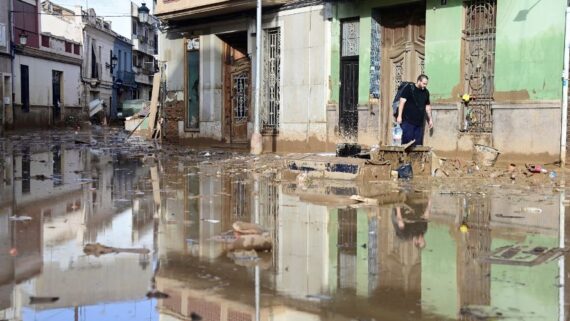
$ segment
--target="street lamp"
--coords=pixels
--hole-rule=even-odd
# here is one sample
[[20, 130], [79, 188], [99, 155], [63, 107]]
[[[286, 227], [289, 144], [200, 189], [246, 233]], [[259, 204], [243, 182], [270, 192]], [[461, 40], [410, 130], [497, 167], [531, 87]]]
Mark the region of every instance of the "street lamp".
[[142, 3], [141, 7], [138, 8], [138, 17], [140, 22], [142, 23], [146, 23], [148, 22], [149, 14], [150, 11], [148, 7], [147, 8], [145, 3]]
[[111, 74], [112, 74], [117, 64], [118, 60], [117, 56], [115, 55], [114, 54], [111, 58], [111, 64], [107, 63], [105, 63], [106, 68], [109, 69], [110, 69]]
[[20, 44], [25, 46], [27, 44], [28, 36], [25, 31], [23, 31], [20, 33], [19, 40]]

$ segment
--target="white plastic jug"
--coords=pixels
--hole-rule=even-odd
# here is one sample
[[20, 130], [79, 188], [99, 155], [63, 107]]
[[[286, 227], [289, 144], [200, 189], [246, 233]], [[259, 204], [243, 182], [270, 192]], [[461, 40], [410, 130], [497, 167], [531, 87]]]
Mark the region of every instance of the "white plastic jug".
[[402, 141], [403, 130], [401, 128], [399, 124], [395, 124], [393, 128], [393, 141], [392, 145], [395, 146], [400, 146]]

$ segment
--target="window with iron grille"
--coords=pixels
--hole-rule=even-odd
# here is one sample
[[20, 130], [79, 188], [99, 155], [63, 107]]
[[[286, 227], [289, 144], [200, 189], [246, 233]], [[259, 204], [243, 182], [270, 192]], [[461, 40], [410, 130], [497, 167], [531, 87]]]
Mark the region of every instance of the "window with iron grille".
[[465, 110], [465, 122], [464, 129], [471, 132], [491, 132], [493, 127], [492, 116], [492, 109], [494, 89], [494, 69], [496, 34], [496, 22], [497, 0], [469, 0], [464, 2], [466, 17], [464, 35], [465, 79], [465, 92], [471, 96], [471, 100]]
[[341, 27], [341, 56], [344, 57], [359, 56], [360, 32], [360, 20], [348, 20], [342, 22]]
[[238, 123], [242, 122], [246, 122], [248, 118], [248, 96], [249, 76], [248, 72], [243, 72], [233, 76], [233, 87], [234, 96], [233, 94], [234, 105], [234, 121]]
[[281, 32], [279, 28], [266, 30], [264, 41], [264, 56], [263, 54], [265, 64], [264, 73], [264, 106], [262, 115], [263, 119], [263, 129], [265, 133], [275, 133], [279, 130], [280, 110], [280, 80], [281, 36]]

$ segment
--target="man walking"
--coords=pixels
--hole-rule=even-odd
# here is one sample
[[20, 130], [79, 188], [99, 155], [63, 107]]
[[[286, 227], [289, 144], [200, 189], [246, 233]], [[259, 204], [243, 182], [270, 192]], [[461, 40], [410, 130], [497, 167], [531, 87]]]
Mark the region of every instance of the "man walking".
[[431, 111], [429, 92], [427, 89], [428, 81], [429, 80], [428, 76], [422, 74], [417, 79], [416, 84], [407, 86], [402, 92], [399, 104], [397, 120], [397, 123], [400, 124], [403, 132], [402, 137], [402, 144], [406, 144], [415, 139], [415, 143], [411, 146], [423, 145], [424, 127], [425, 119], [427, 114], [428, 128], [433, 128], [433, 123]]

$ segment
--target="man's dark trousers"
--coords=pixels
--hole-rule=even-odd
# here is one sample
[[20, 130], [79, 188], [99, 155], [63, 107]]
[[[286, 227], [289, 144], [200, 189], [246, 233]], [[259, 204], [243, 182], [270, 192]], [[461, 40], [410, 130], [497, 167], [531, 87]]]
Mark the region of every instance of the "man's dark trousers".
[[415, 143], [411, 145], [414, 146], [419, 145], [423, 145], [424, 127], [422, 126], [417, 126], [412, 124], [405, 121], [403, 121], [401, 125], [402, 131], [403, 131], [402, 138], [402, 144], [404, 145], [412, 141], [413, 140], [415, 140]]

